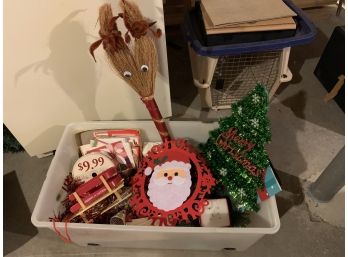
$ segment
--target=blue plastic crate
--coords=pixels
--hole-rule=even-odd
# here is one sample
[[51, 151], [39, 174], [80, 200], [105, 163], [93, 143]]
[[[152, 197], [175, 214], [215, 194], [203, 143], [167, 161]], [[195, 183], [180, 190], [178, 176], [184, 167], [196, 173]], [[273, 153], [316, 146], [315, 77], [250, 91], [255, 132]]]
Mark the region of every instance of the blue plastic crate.
[[307, 18], [303, 11], [295, 5], [289, 0], [283, 0], [298, 16], [296, 17], [297, 27], [296, 32], [294, 36], [279, 39], [259, 41], [244, 43], [227, 44], [214, 46], [204, 46], [198, 38], [197, 32], [193, 27], [190, 21], [190, 18], [188, 14], [185, 17], [183, 26], [184, 34], [186, 39], [190, 44], [194, 51], [198, 54], [204, 56], [225, 56], [238, 54], [245, 53], [250, 53], [283, 49], [283, 48], [310, 43], [314, 38], [316, 34], [316, 30], [314, 26], [311, 21]]

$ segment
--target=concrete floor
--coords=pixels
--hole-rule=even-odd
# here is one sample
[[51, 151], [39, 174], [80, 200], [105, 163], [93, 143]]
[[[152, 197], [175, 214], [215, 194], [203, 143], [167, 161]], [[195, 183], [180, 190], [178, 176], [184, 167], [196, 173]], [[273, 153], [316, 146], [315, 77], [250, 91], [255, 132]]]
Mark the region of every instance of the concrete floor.
[[[325, 46], [335, 26], [344, 24], [344, 11], [339, 18], [335, 16], [336, 9], [333, 5], [324, 8], [305, 10], [318, 29], [318, 35], [312, 44], [293, 48], [290, 57], [289, 66], [294, 75], [293, 81], [280, 87], [271, 103], [269, 115], [272, 123], [272, 142], [268, 147], [270, 157], [281, 179], [283, 190], [277, 197], [277, 202], [282, 225], [278, 233], [264, 237], [245, 252], [221, 251], [222, 252], [144, 250], [89, 247], [81, 247], [74, 245], [66, 245], [50, 231], [38, 230], [30, 224], [30, 218], [52, 157], [39, 159], [29, 157], [26, 153], [4, 154], [4, 256], [170, 256], [307, 256], [333, 256], [344, 256], [344, 188], [340, 191], [329, 204], [318, 203], [306, 195], [307, 187], [325, 168], [344, 144], [344, 115], [335, 102], [324, 103], [322, 99], [327, 92], [312, 73]], [[228, 110], [218, 112], [201, 110], [197, 91], [192, 85], [191, 73], [185, 44], [175, 29], [168, 29], [167, 33], [168, 53], [173, 112], [173, 119], [215, 119], [229, 114]]]

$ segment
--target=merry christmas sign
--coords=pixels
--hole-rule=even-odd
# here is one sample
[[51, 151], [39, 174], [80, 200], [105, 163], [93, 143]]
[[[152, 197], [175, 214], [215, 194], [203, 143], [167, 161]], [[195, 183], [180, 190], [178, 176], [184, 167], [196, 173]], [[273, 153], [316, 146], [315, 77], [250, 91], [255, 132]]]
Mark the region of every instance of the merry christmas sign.
[[268, 156], [264, 146], [271, 139], [270, 124], [266, 115], [268, 108], [268, 93], [266, 88], [261, 85], [257, 85], [245, 98], [236, 103], [232, 104], [232, 111], [231, 115], [220, 120], [218, 128], [210, 132], [210, 136], [207, 142], [200, 146], [212, 172], [217, 181], [218, 189], [223, 191], [221, 193], [230, 198], [234, 208], [240, 211], [254, 211], [258, 210], [258, 206], [257, 201], [258, 197], [257, 192], [264, 190], [264, 178], [266, 169], [269, 165]]

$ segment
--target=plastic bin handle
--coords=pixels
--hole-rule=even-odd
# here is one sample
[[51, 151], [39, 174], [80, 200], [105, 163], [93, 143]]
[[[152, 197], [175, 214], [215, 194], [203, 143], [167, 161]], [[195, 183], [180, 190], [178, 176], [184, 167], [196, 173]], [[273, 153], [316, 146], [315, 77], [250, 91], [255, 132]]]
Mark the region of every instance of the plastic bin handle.
[[203, 89], [208, 88], [211, 86], [209, 84], [205, 83], [203, 83], [203, 84], [198, 81], [197, 79], [193, 79], [194, 81], [194, 85], [198, 88], [205, 88]]
[[286, 71], [283, 75], [282, 73], [282, 76], [280, 78], [280, 82], [283, 83], [291, 81], [291, 80], [293, 76], [293, 75], [290, 69], [288, 67]]

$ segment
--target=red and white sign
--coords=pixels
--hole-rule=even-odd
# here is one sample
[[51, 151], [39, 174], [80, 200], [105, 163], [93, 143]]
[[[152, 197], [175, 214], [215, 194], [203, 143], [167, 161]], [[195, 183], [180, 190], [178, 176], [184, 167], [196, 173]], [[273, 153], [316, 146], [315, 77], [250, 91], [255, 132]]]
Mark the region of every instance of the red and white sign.
[[75, 179], [79, 179], [84, 182], [85, 182], [98, 175], [104, 171], [112, 167], [116, 167], [113, 161], [105, 155], [100, 153], [91, 153], [83, 156], [78, 159], [75, 163], [72, 170], [72, 175]]

